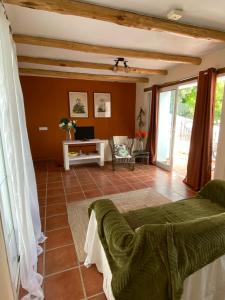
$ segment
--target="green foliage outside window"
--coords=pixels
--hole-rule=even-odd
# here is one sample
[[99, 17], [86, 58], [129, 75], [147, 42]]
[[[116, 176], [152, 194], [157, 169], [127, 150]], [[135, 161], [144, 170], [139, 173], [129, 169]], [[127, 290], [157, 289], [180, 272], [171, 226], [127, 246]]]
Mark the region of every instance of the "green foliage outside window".
[[223, 98], [224, 88], [225, 81], [219, 80], [217, 80], [216, 92], [215, 107], [215, 118], [214, 116], [215, 123], [220, 123], [220, 119], [221, 115], [222, 107]]
[[[196, 102], [197, 88], [196, 86], [192, 87], [188, 87], [183, 89], [180, 89], [178, 94], [178, 98], [177, 115], [192, 119], [194, 115], [195, 103]], [[222, 107], [223, 95], [224, 89], [224, 85], [225, 81], [219, 80], [217, 82], [216, 89], [215, 110], [215, 118], [214, 116], [215, 123], [220, 123], [220, 119]]]

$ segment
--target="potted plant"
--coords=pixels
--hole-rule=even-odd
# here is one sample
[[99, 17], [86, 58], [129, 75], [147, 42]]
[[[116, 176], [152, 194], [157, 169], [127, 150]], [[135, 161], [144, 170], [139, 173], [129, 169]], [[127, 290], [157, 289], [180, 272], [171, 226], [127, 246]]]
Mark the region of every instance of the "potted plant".
[[144, 149], [144, 141], [147, 135], [147, 132], [146, 131], [142, 131], [140, 130], [136, 132], [135, 135], [140, 144], [140, 150], [143, 151]]

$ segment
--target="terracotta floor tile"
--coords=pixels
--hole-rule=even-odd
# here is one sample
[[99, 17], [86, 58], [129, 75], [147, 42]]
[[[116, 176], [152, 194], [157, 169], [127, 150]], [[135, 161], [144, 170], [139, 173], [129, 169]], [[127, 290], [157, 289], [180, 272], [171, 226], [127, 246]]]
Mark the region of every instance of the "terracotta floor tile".
[[58, 247], [59, 247], [74, 243], [73, 242], [72, 235], [70, 229], [71, 228], [65, 228], [61, 229], [55, 230], [47, 233], [46, 248], [48, 250]]
[[26, 290], [24, 290], [21, 286], [19, 290], [19, 294], [18, 298], [20, 299], [26, 295], [28, 294]]
[[65, 203], [65, 197], [66, 196], [63, 195], [59, 196], [51, 197], [47, 198], [47, 205], [49, 205], [59, 203]]
[[57, 182], [52, 182], [51, 184], [51, 182], [47, 184], [47, 187], [48, 191], [54, 189], [63, 188], [63, 185], [61, 181]]
[[44, 190], [38, 190], [38, 197], [41, 198], [45, 198], [46, 194], [46, 189], [42, 189]]
[[136, 183], [131, 183], [131, 186], [135, 189], [143, 189], [148, 187], [148, 185], [146, 183], [142, 182], [138, 182]]
[[52, 189], [48, 190], [47, 194], [48, 198], [61, 196], [64, 195], [64, 189], [62, 188], [58, 188], [56, 189]]
[[72, 193], [67, 195], [67, 201], [69, 202], [78, 201], [76, 200], [81, 200], [85, 199], [85, 197], [83, 193], [84, 192], [75, 192], [77, 193]]
[[44, 179], [37, 179], [36, 177], [36, 181], [37, 185], [46, 184], [46, 179], [42, 178]]
[[58, 177], [48, 177], [47, 181], [49, 182], [47, 183], [53, 183], [54, 181], [54, 183], [58, 182], [62, 182], [62, 180], [61, 176], [56, 176]]
[[109, 179], [112, 184], [115, 185], [126, 184], [127, 182], [127, 180], [120, 178], [116, 178], [118, 179]]
[[98, 189], [93, 189], [95, 190], [90, 190], [84, 191], [84, 193], [86, 197], [87, 198], [91, 198], [95, 197], [102, 196], [102, 192]]
[[45, 274], [48, 275], [53, 273], [62, 271], [73, 267], [77, 265], [77, 259], [75, 249], [76, 248], [72, 245], [68, 245], [70, 246], [67, 246], [48, 251], [46, 252], [45, 259]]
[[62, 172], [62, 177], [65, 178], [70, 178], [73, 177], [71, 178], [75, 177], [75, 175], [73, 169], [70, 169], [72, 170]]
[[42, 254], [38, 256], [37, 271], [39, 273], [43, 275], [43, 254]]
[[142, 183], [143, 182], [135, 177], [130, 177], [132, 178], [126, 178], [126, 182], [129, 184], [131, 184], [136, 183], [134, 184], [138, 183]]
[[90, 184], [86, 184], [82, 186], [82, 189], [85, 191], [90, 190], [97, 189], [97, 185], [94, 183], [88, 183]]
[[135, 174], [133, 173], [129, 173], [131, 172], [133, 171], [131, 171], [128, 173], [121, 174], [123, 175], [121, 176], [122, 178], [132, 180], [132, 179], [135, 180], [136, 178]]
[[41, 229], [44, 233], [45, 231], [45, 218], [41, 218]]
[[89, 296], [94, 295], [99, 293], [102, 292], [103, 278], [102, 274], [98, 272], [95, 266], [92, 266], [88, 268], [82, 266], [81, 269], [84, 283], [86, 292], [88, 297]]
[[104, 196], [105, 195], [114, 194], [119, 193], [119, 189], [118, 189], [114, 187], [107, 187], [109, 188], [105, 187], [107, 188], [101, 188], [101, 190]]
[[41, 206], [39, 207], [40, 217], [43, 218], [45, 217], [45, 213], [46, 207], [45, 206]]
[[151, 179], [143, 181], [148, 187], [150, 187], [154, 186], [155, 181]]
[[64, 179], [64, 184], [65, 188], [70, 188], [74, 186], [80, 185], [78, 180], [74, 179], [68, 180], [69, 179], [65, 180]]
[[110, 182], [109, 181], [103, 182], [98, 182], [96, 181], [97, 186], [100, 188], [107, 188], [115, 186]]
[[101, 294], [87, 299], [94, 300], [107, 300], [107, 299], [104, 293]]
[[136, 176], [136, 178], [142, 182], [146, 182], [147, 181], [152, 180], [152, 176], [143, 175], [141, 176]]
[[67, 213], [66, 204], [64, 203], [60, 203], [56, 204], [50, 205], [47, 207], [46, 215], [47, 217], [60, 214], [64, 214]]
[[65, 215], [60, 215], [48, 217], [46, 219], [46, 231], [48, 231], [64, 227], [69, 226], [68, 219], [68, 218], [67, 214], [63, 214]]
[[80, 183], [81, 188], [82, 187], [86, 185], [93, 184], [95, 184], [94, 180], [89, 180], [81, 182]]
[[45, 300], [79, 300], [83, 298], [84, 298], [79, 271], [78, 269], [74, 269], [72, 270], [66, 271], [59, 274], [48, 277], [45, 280]]
[[65, 189], [66, 194], [77, 193], [78, 192], [82, 192], [82, 187], [81, 189], [80, 185], [76, 185], [78, 186], [75, 186], [68, 188]]
[[122, 185], [118, 185], [117, 187], [120, 193], [121, 192], [126, 192], [134, 190], [133, 189], [131, 185], [127, 184], [120, 184]]
[[38, 198], [39, 206], [45, 206], [46, 204], [46, 198], [45, 197], [43, 198], [38, 197], [40, 198]]
[[42, 190], [46, 189], [46, 183], [41, 183], [43, 184], [37, 184], [37, 190]]
[[57, 177], [61, 176], [60, 172], [61, 174], [60, 170], [55, 170], [57, 169], [52, 170], [54, 169], [49, 169], [48, 172], [48, 177]]

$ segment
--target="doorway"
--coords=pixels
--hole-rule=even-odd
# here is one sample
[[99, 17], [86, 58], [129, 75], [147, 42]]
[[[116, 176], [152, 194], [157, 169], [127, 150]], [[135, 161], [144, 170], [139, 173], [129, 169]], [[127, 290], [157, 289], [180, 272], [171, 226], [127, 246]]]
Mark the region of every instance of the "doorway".
[[186, 173], [188, 158], [190, 143], [194, 112], [197, 92], [197, 81], [188, 84], [170, 87], [166, 89], [160, 90], [159, 103], [158, 136], [157, 145], [157, 165], [162, 168], [169, 171], [173, 170], [174, 172], [183, 177], [185, 177]]
[[222, 105], [225, 100], [225, 78], [224, 74], [217, 77], [216, 89], [215, 100], [214, 120], [213, 129], [213, 136], [212, 155], [212, 178], [214, 178], [214, 174], [216, 161], [217, 153], [217, 149], [219, 137], [221, 122]]

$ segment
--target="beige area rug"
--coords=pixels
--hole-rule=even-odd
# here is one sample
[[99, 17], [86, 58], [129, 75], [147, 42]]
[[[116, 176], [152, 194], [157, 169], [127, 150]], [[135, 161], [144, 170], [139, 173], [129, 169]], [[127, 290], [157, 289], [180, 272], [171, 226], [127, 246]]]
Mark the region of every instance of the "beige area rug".
[[167, 203], [172, 201], [158, 193], [151, 188], [147, 188], [118, 194], [106, 195], [99, 197], [88, 199], [81, 201], [72, 202], [66, 205], [67, 207], [69, 222], [77, 254], [79, 262], [83, 262], [86, 257], [84, 250], [85, 239], [89, 220], [88, 215], [88, 208], [91, 203], [96, 200], [101, 199], [108, 199], [112, 200], [120, 212], [125, 212], [142, 208], [148, 207], [155, 206]]

